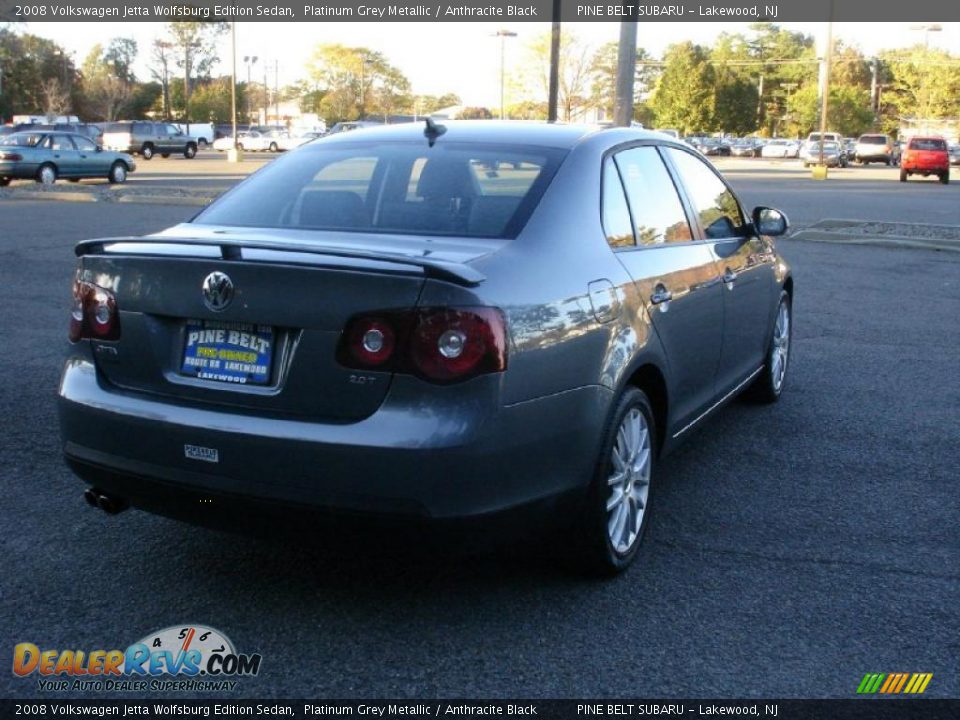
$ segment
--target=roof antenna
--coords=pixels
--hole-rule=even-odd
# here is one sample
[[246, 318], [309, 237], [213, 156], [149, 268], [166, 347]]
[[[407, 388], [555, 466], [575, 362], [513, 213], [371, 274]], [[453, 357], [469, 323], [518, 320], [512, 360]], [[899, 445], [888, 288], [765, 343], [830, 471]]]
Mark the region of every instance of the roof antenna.
[[424, 118], [426, 125], [424, 131], [424, 135], [428, 140], [429, 147], [433, 147], [436, 139], [447, 131], [447, 127], [441, 124], [437, 124], [431, 117]]

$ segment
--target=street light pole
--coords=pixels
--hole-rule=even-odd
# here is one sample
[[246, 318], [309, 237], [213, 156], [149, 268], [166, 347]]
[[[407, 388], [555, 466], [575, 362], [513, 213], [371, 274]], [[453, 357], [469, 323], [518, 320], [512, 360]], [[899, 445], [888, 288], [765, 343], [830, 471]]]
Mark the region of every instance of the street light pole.
[[237, 155], [237, 105], [236, 100], [237, 92], [237, 81], [236, 62], [237, 58], [236, 47], [236, 22], [231, 22], [231, 117], [233, 144], [233, 150], [231, 159], [236, 162], [239, 159]]
[[246, 66], [247, 72], [247, 83], [245, 97], [247, 123], [250, 124], [251, 108], [251, 67], [258, 61], [258, 56], [244, 56], [243, 60]]
[[827, 26], [827, 38], [824, 61], [825, 65], [824, 72], [824, 83], [821, 109], [819, 154], [818, 163], [820, 167], [824, 166], [825, 135], [826, 131], [828, 114], [830, 80], [831, 64], [833, 45], [833, 28], [834, 0], [831, 0], [829, 19]]
[[505, 42], [507, 37], [517, 37], [517, 33], [506, 29], [501, 29], [491, 35], [500, 38], [500, 119], [505, 120]]
[[552, 9], [551, 42], [548, 99], [548, 122], [552, 123], [557, 121], [558, 117], [559, 73], [561, 38], [561, 0], [553, 0]]

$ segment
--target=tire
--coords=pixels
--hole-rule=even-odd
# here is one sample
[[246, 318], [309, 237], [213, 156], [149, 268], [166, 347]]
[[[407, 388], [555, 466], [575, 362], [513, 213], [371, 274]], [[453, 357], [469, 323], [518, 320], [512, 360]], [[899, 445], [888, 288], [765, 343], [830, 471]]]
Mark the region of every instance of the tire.
[[949, 171], [942, 173], [940, 177], [940, 182], [945, 185], [948, 185], [950, 181], [950, 175]]
[[109, 172], [108, 179], [111, 184], [123, 184], [126, 180], [128, 171], [127, 166], [122, 162], [118, 161], [114, 163]]
[[166, 159], [170, 157], [170, 153], [161, 153], [161, 157], [164, 159]]
[[69, 178], [68, 181], [72, 183], [78, 183], [80, 182], [80, 178]]
[[[581, 541], [576, 553], [582, 569], [592, 575], [610, 576], [624, 571], [635, 559], [648, 524], [651, 486], [656, 464], [657, 430], [648, 398], [639, 388], [629, 387], [623, 393], [614, 407], [605, 430], [594, 474], [583, 509], [579, 532], [575, 536]], [[610, 482], [618, 477], [622, 479], [618, 482]]]
[[145, 143], [141, 148], [140, 153], [141, 157], [145, 160], [151, 160], [155, 153], [154, 146], [150, 143]]
[[275, 142], [271, 142], [269, 146], [269, 151], [273, 153], [279, 152], [278, 151], [278, 147], [276, 143]]
[[908, 175], [906, 171], [902, 169], [901, 168], [899, 175], [900, 182], [906, 182], [907, 180]]
[[785, 383], [789, 365], [792, 341], [792, 301], [788, 292], [784, 289], [781, 293], [776, 315], [763, 367], [760, 373], [746, 393], [750, 399], [767, 404], [776, 402], [780, 399]]
[[55, 166], [49, 163], [43, 163], [38, 170], [36, 176], [36, 181], [41, 184], [46, 185], [52, 185], [56, 182], [57, 176], [57, 171]]
[[186, 159], [191, 159], [195, 157], [197, 152], [197, 147], [194, 143], [189, 143], [185, 148], [183, 154]]
[[9, 186], [10, 182], [11, 182], [11, 178], [7, 177], [0, 177], [0, 187], [4, 187]]

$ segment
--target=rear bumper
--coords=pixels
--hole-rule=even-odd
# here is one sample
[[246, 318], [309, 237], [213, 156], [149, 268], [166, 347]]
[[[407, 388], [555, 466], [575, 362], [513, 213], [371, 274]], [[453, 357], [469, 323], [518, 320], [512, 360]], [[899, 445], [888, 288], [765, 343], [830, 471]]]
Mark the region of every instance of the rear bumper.
[[[473, 382], [451, 388], [426, 404], [419, 380], [398, 376], [379, 411], [363, 421], [339, 424], [272, 418], [180, 405], [118, 390], [107, 384], [88, 360], [74, 357], [65, 366], [58, 401], [63, 448], [68, 464], [87, 482], [145, 508], [178, 515], [182, 505], [216, 497], [247, 505], [279, 503], [319, 509], [443, 518], [483, 516], [585, 489], [592, 474], [603, 424], [611, 399], [610, 391], [594, 385], [502, 408], [489, 401], [491, 386]], [[217, 450], [217, 463], [186, 458], [185, 445]]]

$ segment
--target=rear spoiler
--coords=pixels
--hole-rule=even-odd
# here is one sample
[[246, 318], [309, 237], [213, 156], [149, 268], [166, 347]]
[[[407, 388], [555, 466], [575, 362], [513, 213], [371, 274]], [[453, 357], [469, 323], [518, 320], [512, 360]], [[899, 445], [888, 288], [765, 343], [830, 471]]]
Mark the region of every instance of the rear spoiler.
[[219, 248], [219, 258], [228, 261], [244, 261], [244, 250], [262, 250], [371, 261], [399, 265], [408, 269], [414, 267], [420, 269], [426, 276], [466, 286], [477, 286], [485, 280], [486, 276], [467, 264], [427, 257], [326, 247], [303, 243], [235, 240], [204, 238], [130, 237], [116, 237], [81, 241], [74, 247], [77, 257], [118, 253], [142, 256], [176, 256], [176, 248], [182, 248], [182, 255], [189, 255], [190, 249], [203, 248]]

